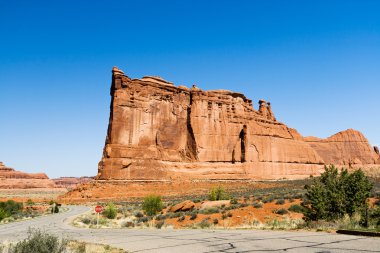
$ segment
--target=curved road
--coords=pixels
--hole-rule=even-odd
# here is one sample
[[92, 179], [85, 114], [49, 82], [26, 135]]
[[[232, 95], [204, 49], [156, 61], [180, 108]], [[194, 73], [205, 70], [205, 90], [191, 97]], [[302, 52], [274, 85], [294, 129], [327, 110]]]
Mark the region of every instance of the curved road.
[[70, 206], [67, 212], [36, 218], [31, 220], [0, 225], [0, 241], [12, 241], [24, 238], [29, 227], [37, 227], [54, 234], [72, 239], [89, 242], [107, 244], [133, 252], [190, 252], [194, 253], [201, 252], [313, 252], [327, 253], [328, 252], [380, 252], [380, 238], [354, 236], [334, 234], [310, 232], [295, 232], [252, 230], [184, 230], [164, 229], [160, 230], [154, 229], [92, 229], [76, 228], [69, 225], [69, 223], [74, 216], [84, 213], [90, 210], [87, 206]]

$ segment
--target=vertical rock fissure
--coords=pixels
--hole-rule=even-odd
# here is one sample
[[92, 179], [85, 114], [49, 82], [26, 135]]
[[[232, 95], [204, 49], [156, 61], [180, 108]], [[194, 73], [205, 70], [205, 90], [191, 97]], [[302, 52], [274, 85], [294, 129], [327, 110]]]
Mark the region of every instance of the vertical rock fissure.
[[197, 147], [193, 130], [191, 123], [191, 109], [193, 100], [192, 95], [192, 93], [190, 93], [190, 103], [188, 108], [187, 109], [187, 135], [186, 152], [186, 156], [189, 160], [193, 161], [197, 161], [198, 160], [197, 153]]
[[247, 138], [247, 127], [248, 126], [244, 125], [242, 130], [241, 130], [240, 134], [239, 138], [240, 136], [241, 146], [241, 163], [246, 162], [246, 154]]

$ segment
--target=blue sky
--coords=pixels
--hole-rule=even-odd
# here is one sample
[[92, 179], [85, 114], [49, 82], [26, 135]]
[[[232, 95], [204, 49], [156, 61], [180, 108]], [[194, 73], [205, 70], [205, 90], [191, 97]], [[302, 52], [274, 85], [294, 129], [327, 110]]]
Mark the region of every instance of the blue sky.
[[157, 75], [175, 83], [189, 86], [195, 82], [202, 89], [227, 89], [241, 92], [256, 102], [261, 98], [271, 101], [276, 117], [305, 136], [327, 137], [339, 131], [352, 128], [362, 131], [373, 145], [380, 145], [379, 125], [380, 61], [380, 1], [151, 1], [0, 1], [0, 161], [19, 170], [34, 172], [45, 171], [50, 177], [67, 176], [96, 175], [106, 135], [109, 113], [111, 72], [112, 66], [117, 66], [134, 79], [147, 75]]

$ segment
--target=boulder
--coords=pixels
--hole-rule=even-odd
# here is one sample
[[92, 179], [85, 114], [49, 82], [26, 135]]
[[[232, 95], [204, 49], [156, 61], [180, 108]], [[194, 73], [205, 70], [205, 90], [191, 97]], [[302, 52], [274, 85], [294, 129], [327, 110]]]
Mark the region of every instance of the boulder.
[[188, 211], [192, 210], [195, 206], [195, 203], [189, 200], [187, 200], [185, 201], [175, 205], [170, 208], [170, 212]]
[[201, 209], [206, 209], [210, 208], [215, 207], [230, 206], [230, 200], [221, 200], [217, 201], [206, 201], [202, 202], [199, 208], [199, 209], [203, 210]]

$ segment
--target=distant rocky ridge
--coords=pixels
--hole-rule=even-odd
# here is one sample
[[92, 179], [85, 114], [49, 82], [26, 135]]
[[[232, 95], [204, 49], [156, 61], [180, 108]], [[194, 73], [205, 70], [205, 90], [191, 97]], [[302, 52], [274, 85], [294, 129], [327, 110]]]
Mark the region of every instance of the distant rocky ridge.
[[365, 137], [359, 132], [351, 129], [341, 132], [326, 139], [311, 137], [303, 137], [295, 130], [276, 120], [270, 103], [260, 99], [258, 111], [254, 109], [252, 101], [240, 93], [224, 90], [204, 91], [195, 86], [188, 88], [182, 85], [177, 86], [159, 77], [145, 77], [141, 79], [132, 79], [115, 67], [112, 72], [111, 101], [109, 126], [102, 159], [99, 164], [97, 180], [148, 180], [201, 179], [216, 180], [301, 178], [319, 174], [324, 164], [334, 164], [349, 167], [379, 167], [380, 159], [378, 149], [371, 147]]
[[45, 173], [27, 173], [15, 170], [4, 165], [3, 162], [0, 162], [0, 189], [17, 189], [40, 188], [57, 188], [57, 185], [51, 180], [48, 177]]
[[65, 188], [69, 190], [73, 189], [74, 188], [83, 183], [87, 183], [92, 181], [93, 179], [94, 181], [94, 177], [59, 177], [61, 178], [56, 178], [52, 179], [55, 183], [57, 186]]

